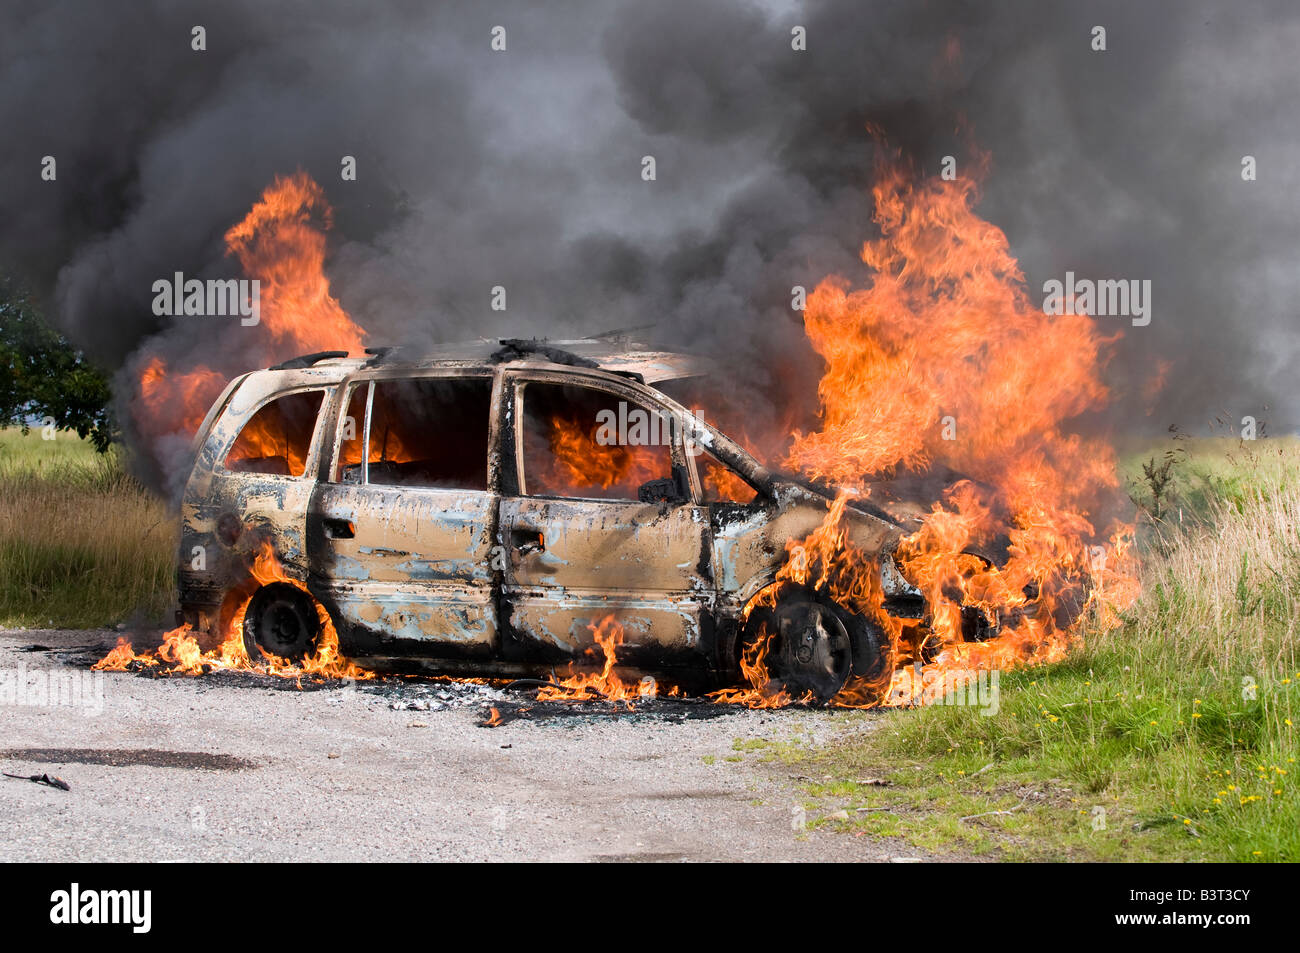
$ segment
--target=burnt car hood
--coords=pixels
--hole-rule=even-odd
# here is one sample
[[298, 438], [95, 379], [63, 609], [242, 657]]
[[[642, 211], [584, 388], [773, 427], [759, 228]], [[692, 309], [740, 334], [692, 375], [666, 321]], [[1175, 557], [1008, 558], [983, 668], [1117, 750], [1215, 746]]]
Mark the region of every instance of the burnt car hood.
[[[850, 497], [846, 504], [848, 508], [886, 521], [897, 527], [902, 535], [909, 535], [920, 530], [926, 517], [941, 500], [946, 489], [956, 483], [965, 480], [992, 493], [993, 487], [945, 467], [939, 467], [927, 473], [901, 472], [891, 477], [865, 483], [866, 493]], [[798, 489], [829, 501], [835, 500], [840, 491], [833, 485], [784, 470], [772, 470], [773, 482]], [[1003, 566], [1009, 557], [1010, 538], [1004, 534], [996, 538], [966, 547], [965, 551], [978, 556], [994, 565]]]

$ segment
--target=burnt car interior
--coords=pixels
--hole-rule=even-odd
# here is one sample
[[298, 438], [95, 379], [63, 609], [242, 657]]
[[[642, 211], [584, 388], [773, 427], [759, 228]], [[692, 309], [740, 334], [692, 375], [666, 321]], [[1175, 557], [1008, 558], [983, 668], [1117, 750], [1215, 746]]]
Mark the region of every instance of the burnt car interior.
[[300, 477], [304, 474], [308, 455], [324, 396], [323, 390], [310, 390], [283, 395], [268, 402], [248, 421], [225, 458], [224, 467], [230, 471]]
[[[660, 415], [604, 391], [576, 385], [530, 382], [523, 384], [522, 465], [521, 481], [526, 493], [532, 496], [638, 501], [647, 495], [669, 495], [663, 489], [676, 487], [671, 450], [671, 422]], [[620, 441], [616, 428], [622, 412], [625, 441]], [[630, 432], [627, 421], [634, 421], [640, 432]]]
[[488, 441], [492, 383], [490, 378], [421, 379], [376, 381], [374, 385], [368, 427], [367, 481], [372, 484], [486, 490]]
[[414, 487], [487, 490], [487, 462], [492, 386], [490, 377], [472, 378], [422, 378], [378, 381], [353, 385], [339, 449], [336, 482]]

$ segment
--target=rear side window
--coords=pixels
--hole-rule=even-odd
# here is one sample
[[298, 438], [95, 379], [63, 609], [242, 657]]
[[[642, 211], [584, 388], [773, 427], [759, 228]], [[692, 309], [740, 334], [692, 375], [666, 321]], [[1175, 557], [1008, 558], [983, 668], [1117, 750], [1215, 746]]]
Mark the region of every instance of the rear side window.
[[[346, 431], [340, 447], [340, 481], [361, 482], [360, 448], [364, 442], [366, 478], [370, 484], [479, 490], [488, 490], [487, 467], [492, 381], [488, 378], [422, 378], [424, 379], [374, 381], [367, 428], [358, 430], [350, 442]], [[358, 421], [365, 420], [366, 386], [355, 388], [349, 402], [348, 416]]]
[[244, 426], [224, 462], [224, 467], [229, 471], [299, 477], [303, 476], [318, 416], [323, 402], [324, 391], [314, 390], [288, 394], [277, 398], [262, 406]]
[[523, 478], [529, 495], [629, 501], [638, 501], [640, 488], [648, 482], [673, 478], [671, 418], [595, 388], [532, 382], [523, 387], [523, 416], [521, 433]]

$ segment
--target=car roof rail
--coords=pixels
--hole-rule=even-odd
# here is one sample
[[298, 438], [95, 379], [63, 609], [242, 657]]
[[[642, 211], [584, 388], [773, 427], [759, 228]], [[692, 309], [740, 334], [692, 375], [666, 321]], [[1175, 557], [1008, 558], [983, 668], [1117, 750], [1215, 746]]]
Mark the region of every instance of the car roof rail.
[[270, 367], [269, 370], [284, 370], [308, 368], [323, 360], [342, 358], [348, 357], [349, 352], [345, 350], [332, 350], [311, 353], [290, 359]]
[[372, 357], [365, 363], [364, 367], [373, 367], [385, 363], [397, 352], [401, 350], [401, 345], [396, 346], [388, 346], [366, 347], [364, 352]]
[[530, 339], [508, 338], [499, 340], [501, 348], [491, 355], [492, 363], [502, 363], [522, 359], [533, 355], [545, 358], [553, 363], [564, 365], [599, 369], [601, 365], [598, 362], [547, 343], [546, 339]]

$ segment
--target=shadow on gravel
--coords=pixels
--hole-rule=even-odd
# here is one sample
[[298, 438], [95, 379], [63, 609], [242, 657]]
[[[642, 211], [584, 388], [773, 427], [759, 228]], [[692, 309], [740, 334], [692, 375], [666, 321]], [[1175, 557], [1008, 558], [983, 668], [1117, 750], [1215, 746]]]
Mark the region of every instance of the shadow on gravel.
[[78, 764], [123, 767], [139, 766], [175, 768], [194, 770], [236, 771], [258, 768], [260, 763], [230, 755], [199, 752], [182, 752], [151, 749], [30, 748], [0, 750], [0, 760], [7, 760], [55, 765]]

